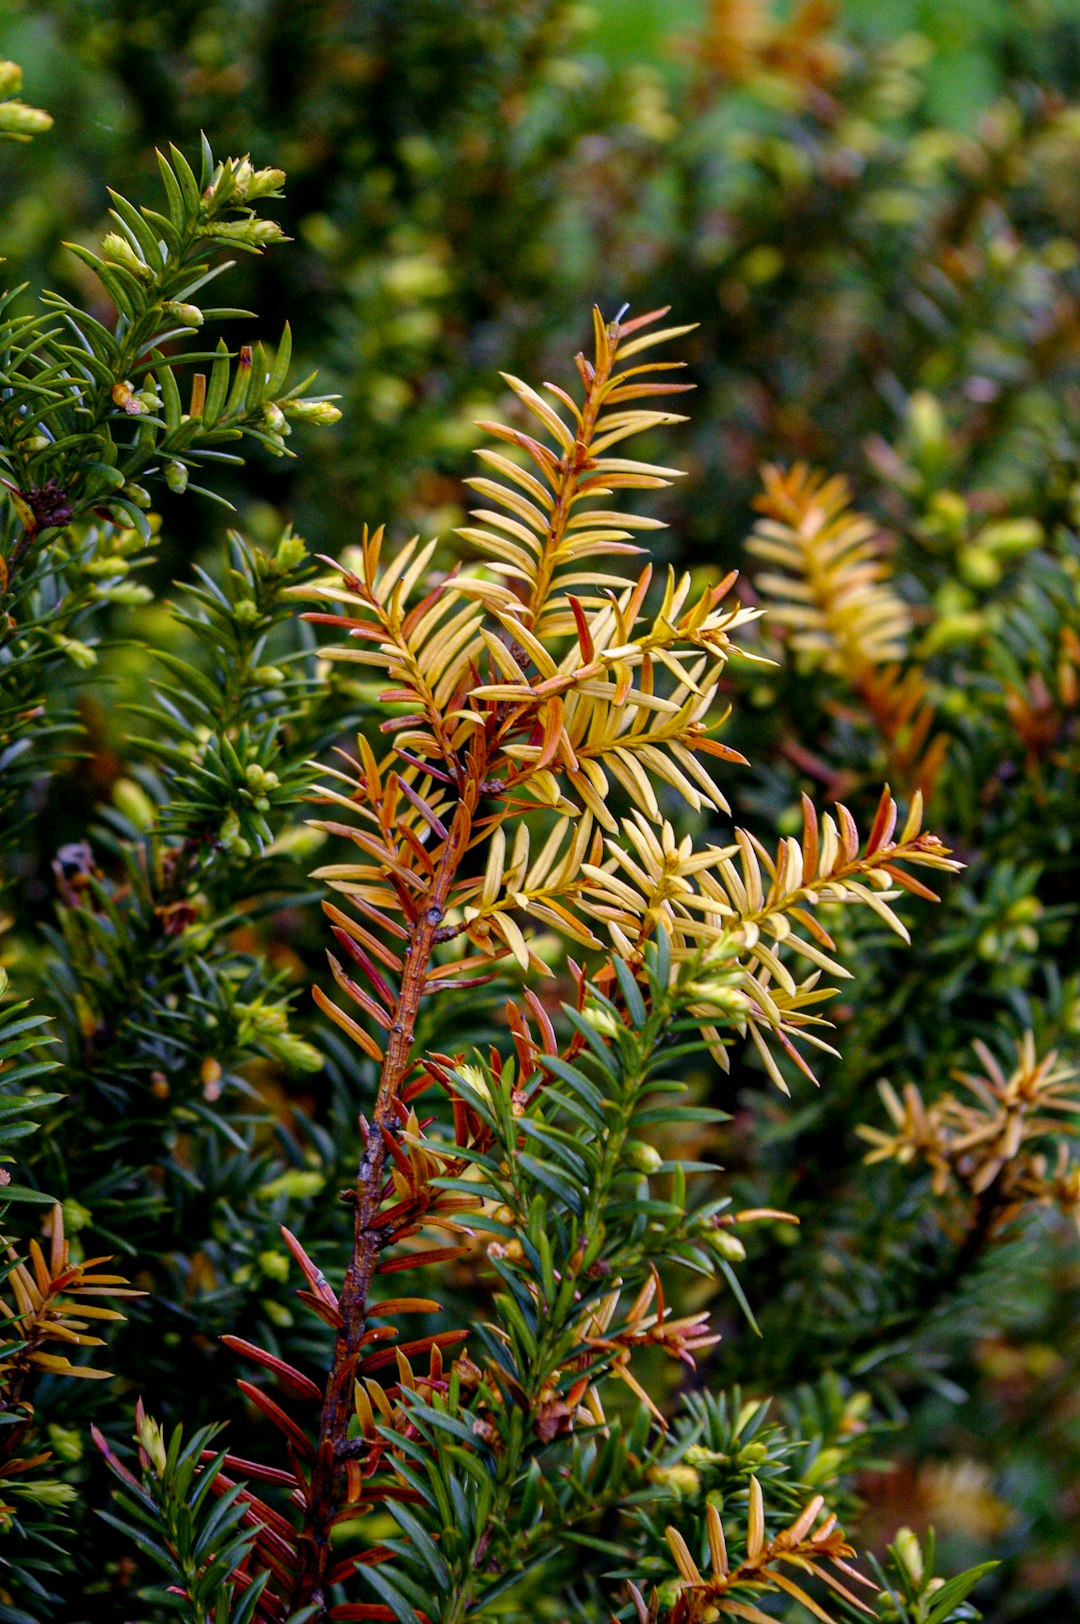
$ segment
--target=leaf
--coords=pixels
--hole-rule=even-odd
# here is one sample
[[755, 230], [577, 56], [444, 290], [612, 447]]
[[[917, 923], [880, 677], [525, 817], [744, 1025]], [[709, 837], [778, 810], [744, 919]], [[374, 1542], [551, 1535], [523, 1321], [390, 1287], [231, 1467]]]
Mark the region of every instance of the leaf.
[[943, 1624], [952, 1610], [965, 1600], [981, 1579], [998, 1567], [1000, 1563], [996, 1561], [987, 1561], [951, 1578], [934, 1594], [932, 1610], [927, 1614], [926, 1624]]

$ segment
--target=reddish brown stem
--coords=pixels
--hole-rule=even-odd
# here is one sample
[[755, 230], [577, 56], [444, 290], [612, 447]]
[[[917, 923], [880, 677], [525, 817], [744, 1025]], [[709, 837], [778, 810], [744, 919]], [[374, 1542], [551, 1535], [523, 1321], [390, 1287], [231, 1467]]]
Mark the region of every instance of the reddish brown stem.
[[441, 927], [455, 875], [468, 845], [487, 763], [487, 742], [482, 734], [470, 753], [463, 789], [448, 833], [403, 952], [404, 968], [381, 1072], [376, 1103], [356, 1181], [353, 1249], [339, 1301], [342, 1325], [337, 1335], [330, 1374], [326, 1386], [305, 1525], [300, 1537], [300, 1561], [293, 1601], [294, 1608], [315, 1603], [322, 1618], [326, 1604], [326, 1575], [331, 1553], [331, 1532], [338, 1505], [338, 1472], [346, 1454], [356, 1369], [367, 1324], [369, 1294], [386, 1233], [376, 1222], [381, 1204], [386, 1153], [384, 1130], [394, 1133], [395, 1105], [411, 1065], [414, 1030], [434, 947], [441, 938]]

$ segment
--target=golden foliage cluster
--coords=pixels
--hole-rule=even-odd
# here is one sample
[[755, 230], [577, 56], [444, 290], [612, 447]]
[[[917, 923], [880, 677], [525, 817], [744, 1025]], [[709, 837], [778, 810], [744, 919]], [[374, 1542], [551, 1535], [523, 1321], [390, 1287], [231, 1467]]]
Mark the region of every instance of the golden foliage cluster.
[[1040, 1056], [1030, 1031], [1017, 1043], [1014, 1067], [1007, 1071], [981, 1040], [973, 1045], [982, 1070], [956, 1070], [954, 1078], [964, 1092], [947, 1092], [928, 1105], [915, 1085], [908, 1083], [899, 1094], [885, 1081], [878, 1086], [892, 1125], [890, 1131], [862, 1124], [857, 1131], [872, 1147], [866, 1161], [924, 1162], [932, 1171], [935, 1194], [975, 1197], [990, 1209], [986, 1221], [997, 1232], [1030, 1205], [1051, 1206], [1080, 1224], [1080, 1167], [1061, 1140], [1052, 1164], [1045, 1145], [1049, 1138], [1059, 1139], [1064, 1120], [1080, 1111], [1080, 1079], [1075, 1069], [1060, 1063], [1055, 1050]]
[[[691, 958], [737, 960], [744, 972], [744, 1023], [776, 1082], [783, 1083], [769, 1041], [796, 1057], [792, 1037], [821, 1023], [808, 1009], [831, 995], [819, 976], [846, 974], [814, 912], [822, 903], [862, 903], [904, 935], [889, 903], [902, 887], [929, 896], [906, 867], [955, 868], [937, 837], [921, 832], [919, 796], [896, 840], [897, 805], [886, 790], [865, 847], [845, 807], [819, 821], [808, 803], [803, 841], [785, 840], [774, 854], [741, 829], [731, 845], [696, 848], [665, 818], [662, 799], [670, 789], [693, 810], [727, 811], [715, 766], [745, 759], [714, 736], [727, 711], [717, 703], [723, 670], [757, 611], [729, 601], [733, 573], [694, 593], [689, 578], [669, 574], [653, 610], [647, 608], [653, 566], [625, 574], [638, 535], [660, 521], [609, 507], [615, 492], [662, 489], [678, 471], [613, 453], [628, 439], [682, 419], [638, 402], [684, 389], [667, 375], [681, 363], [640, 358], [687, 328], [654, 329], [664, 310], [621, 323], [595, 317], [593, 358], [576, 357], [582, 402], [554, 383], [537, 392], [516, 377], [505, 380], [537, 432], [495, 421], [484, 425], [497, 444], [478, 453], [488, 472], [471, 482], [487, 502], [461, 532], [482, 563], [431, 577], [435, 546], [414, 539], [388, 560], [382, 531], [368, 535], [338, 575], [300, 590], [337, 607], [309, 615], [348, 637], [328, 655], [380, 671], [392, 749], [379, 759], [365, 738], [325, 798], [361, 822], [322, 824], [358, 847], [360, 860], [329, 865], [318, 872], [365, 920], [329, 906], [339, 940], [364, 971], [363, 988], [335, 967], [338, 984], [369, 1019], [371, 1030], [320, 995], [321, 1004], [373, 1058], [382, 1058], [399, 1019], [407, 968], [400, 946], [426, 918], [430, 959], [417, 993], [474, 984], [507, 958], [537, 975], [549, 968], [534, 950], [536, 927], [555, 931], [577, 950], [613, 951], [632, 965], [660, 926], [669, 933], [676, 968]], [[831, 618], [810, 602], [792, 613], [809, 648], [866, 664], [897, 652], [908, 621], [866, 552], [870, 526], [848, 515], [846, 487], [803, 471], [768, 475], [772, 517], [759, 527], [757, 546], [803, 562], [825, 537], [824, 581], [841, 580], [840, 607]], [[610, 803], [617, 788], [632, 809], [622, 820]], [[811, 969], [799, 980], [785, 961], [792, 954]], [[710, 1012], [706, 974], [699, 1012]]]
[[754, 503], [762, 515], [747, 542], [748, 552], [768, 565], [754, 580], [768, 611], [768, 626], [782, 628], [789, 646], [803, 668], [821, 669], [841, 679], [865, 711], [883, 744], [890, 774], [902, 785], [929, 795], [940, 772], [948, 743], [944, 733], [934, 734], [935, 711], [922, 670], [909, 660], [910, 610], [894, 588], [877, 525], [853, 509], [848, 481], [799, 463], [787, 470], [767, 465], [762, 472], [764, 490]]
[[[877, 1587], [849, 1563], [854, 1554], [833, 1514], [817, 1522], [825, 1504], [821, 1496], [814, 1496], [791, 1524], [767, 1541], [763, 1494], [759, 1480], [751, 1475], [744, 1558], [732, 1564], [723, 1524], [714, 1503], [706, 1509], [706, 1527], [712, 1572], [704, 1577], [681, 1532], [669, 1526], [666, 1536], [682, 1580], [674, 1605], [664, 1615], [664, 1624], [710, 1624], [726, 1615], [754, 1624], [768, 1624], [769, 1616], [753, 1603], [753, 1597], [769, 1593], [785, 1595], [805, 1606], [815, 1617], [829, 1624], [830, 1614], [798, 1583], [789, 1570], [820, 1580], [857, 1612], [873, 1618], [875, 1614], [836, 1574], [873, 1590]], [[638, 1593], [634, 1595], [639, 1624], [655, 1624], [657, 1608], [647, 1609]]]

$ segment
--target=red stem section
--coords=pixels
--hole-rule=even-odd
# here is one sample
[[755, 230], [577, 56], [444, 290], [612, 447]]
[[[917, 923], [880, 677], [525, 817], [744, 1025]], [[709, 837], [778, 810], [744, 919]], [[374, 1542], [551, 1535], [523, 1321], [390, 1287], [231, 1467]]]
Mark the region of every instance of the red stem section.
[[354, 1381], [368, 1319], [368, 1298], [380, 1251], [387, 1241], [376, 1221], [382, 1198], [386, 1149], [382, 1129], [394, 1132], [395, 1103], [410, 1068], [414, 1030], [429, 966], [456, 873], [469, 842], [486, 760], [484, 742], [472, 755], [450, 830], [404, 952], [405, 965], [383, 1062], [376, 1104], [356, 1180], [353, 1251], [338, 1302], [343, 1324], [338, 1332], [322, 1410], [306, 1520], [300, 1539], [300, 1562], [293, 1605], [326, 1607], [325, 1578], [331, 1551], [330, 1535], [338, 1506], [337, 1479], [353, 1407]]

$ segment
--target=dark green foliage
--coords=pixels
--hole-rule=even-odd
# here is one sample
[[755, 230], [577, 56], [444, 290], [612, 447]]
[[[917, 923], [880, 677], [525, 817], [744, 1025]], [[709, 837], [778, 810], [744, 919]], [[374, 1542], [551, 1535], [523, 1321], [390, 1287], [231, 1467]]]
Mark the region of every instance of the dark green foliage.
[[[710, 1499], [743, 1552], [752, 1474], [761, 1479], [771, 1537], [820, 1490], [867, 1550], [894, 1548], [879, 1616], [919, 1624], [971, 1617], [970, 1575], [933, 1590], [933, 1523], [947, 1573], [1002, 1557], [973, 1598], [991, 1624], [1056, 1624], [1076, 1610], [1076, 1236], [1037, 1206], [995, 1233], [946, 1212], [926, 1164], [866, 1168], [856, 1125], [888, 1126], [877, 1079], [939, 1099], [979, 1038], [1004, 1060], [1021, 1031], [1075, 1060], [1080, 1029], [1077, 932], [1079, 374], [1080, 54], [1070, 9], [1022, 3], [971, 23], [997, 104], [964, 107], [963, 129], [940, 124], [945, 68], [890, 25], [863, 36], [857, 7], [813, 37], [826, 56], [753, 57], [744, 73], [717, 67], [717, 28], [631, 61], [610, 8], [593, 35], [562, 0], [354, 5], [54, 0], [11, 9], [11, 51], [60, 128], [0, 109], [33, 143], [0, 148], [0, 242], [12, 280], [63, 290], [40, 301], [21, 290], [0, 307], [0, 583], [0, 844], [6, 848], [3, 954], [18, 1002], [0, 1011], [0, 1140], [15, 1127], [8, 1218], [19, 1256], [57, 1197], [76, 1253], [116, 1252], [117, 1267], [146, 1289], [99, 1352], [112, 1384], [42, 1379], [34, 1395], [44, 1495], [17, 1500], [15, 1579], [1, 1578], [0, 1619], [123, 1619], [173, 1608], [153, 1564], [183, 1585], [214, 1506], [241, 1554], [240, 1503], [211, 1499], [204, 1425], [228, 1416], [228, 1449], [270, 1460], [279, 1436], [233, 1388], [244, 1363], [217, 1340], [232, 1331], [302, 1370], [325, 1371], [331, 1335], [296, 1307], [284, 1222], [337, 1287], [351, 1215], [334, 1193], [352, 1182], [375, 1071], [311, 1010], [308, 983], [324, 975], [311, 868], [324, 837], [304, 825], [317, 768], [394, 716], [372, 685], [326, 669], [287, 592], [313, 578], [315, 549], [340, 557], [367, 520], [449, 536], [472, 500], [461, 477], [502, 368], [538, 380], [591, 297], [701, 323], [688, 342], [694, 421], [657, 449], [690, 473], [655, 509], [674, 524], [663, 555], [695, 569], [739, 564], [751, 602], [763, 565], [742, 548], [765, 459], [845, 472], [912, 623], [898, 676], [916, 679], [931, 727], [920, 743], [855, 672], [829, 667], [765, 628], [755, 648], [779, 663], [730, 666], [731, 743], [754, 762], [723, 779], [735, 824], [795, 835], [800, 792], [850, 805], [862, 828], [886, 777], [902, 799], [924, 782], [934, 827], [968, 865], [937, 906], [902, 898], [917, 948], [908, 953], [872, 919], [827, 921], [853, 981], [833, 1007], [841, 1053], [784, 1102], [741, 1049], [728, 1079], [689, 1050], [671, 1063], [697, 1119], [637, 1096], [604, 1031], [518, 1119], [506, 1089], [461, 1091], [503, 1148], [474, 1158], [508, 1218], [486, 1217], [487, 1235], [523, 1253], [421, 1275], [445, 1307], [409, 1322], [417, 1337], [463, 1323], [514, 1381], [581, 1354], [580, 1326], [538, 1315], [527, 1281], [555, 1276], [592, 1224], [603, 1194], [622, 1209], [618, 1262], [629, 1278], [655, 1261], [678, 1314], [710, 1306], [724, 1338], [690, 1377], [649, 1349], [632, 1366], [672, 1425], [661, 1437], [639, 1407], [543, 1445], [517, 1434], [484, 1385], [402, 1401], [418, 1434], [414, 1504], [389, 1500], [380, 1526], [341, 1532], [343, 1554], [379, 1540], [393, 1553], [347, 1591], [411, 1621], [443, 1595], [487, 1597], [489, 1616], [604, 1619], [625, 1603], [624, 1575], [671, 1585], [670, 1522], [705, 1561]], [[180, 1432], [104, 1528], [107, 1487], [83, 1440], [91, 1414], [122, 1454], [138, 1396]], [[500, 982], [421, 1015], [417, 1046], [486, 1061], [507, 1039]], [[274, 341], [244, 362], [238, 310], [202, 308], [217, 345], [193, 324], [199, 277], [285, 233], [290, 245], [232, 268], [228, 285]], [[202, 127], [216, 147], [288, 169], [289, 191], [206, 155], [188, 180]], [[337, 412], [289, 380], [292, 345], [346, 410], [333, 434], [307, 433]], [[247, 1620], [212, 1568], [190, 1617]], [[659, 1169], [604, 1159], [616, 1116], [620, 1135], [661, 1156]], [[759, 1205], [798, 1216], [739, 1231], [711, 1221]], [[451, 1107], [437, 1098], [430, 1133], [452, 1139]], [[107, 223], [106, 175], [152, 212], [116, 197]], [[131, 1526], [153, 1549], [132, 1569]], [[458, 1542], [437, 1540], [448, 1502]], [[483, 1450], [477, 1420], [510, 1451]], [[219, 500], [240, 509], [226, 540]]]

